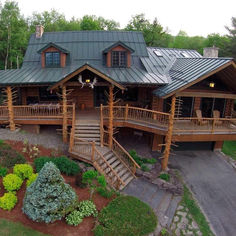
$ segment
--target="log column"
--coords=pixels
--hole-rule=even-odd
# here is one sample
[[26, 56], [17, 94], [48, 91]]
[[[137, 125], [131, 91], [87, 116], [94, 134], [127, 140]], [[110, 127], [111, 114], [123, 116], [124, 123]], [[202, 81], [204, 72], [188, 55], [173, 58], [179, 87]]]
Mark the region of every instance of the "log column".
[[164, 156], [162, 162], [162, 170], [166, 170], [168, 163], [168, 161], [170, 153], [172, 137], [174, 121], [175, 110], [176, 98], [174, 95], [172, 98], [171, 107], [171, 109], [169, 119], [168, 130], [167, 134], [165, 138], [165, 145]]
[[66, 90], [66, 86], [63, 86], [62, 89], [63, 109], [63, 127], [62, 131], [63, 137], [63, 142], [66, 143], [67, 143], [68, 132], [67, 129], [67, 103]]
[[12, 90], [10, 86], [8, 86], [6, 92], [7, 90], [7, 100], [8, 108], [9, 118], [10, 130], [13, 131], [15, 130], [14, 116], [13, 105], [12, 94]]
[[108, 139], [108, 144], [110, 148], [112, 148], [112, 144], [113, 132], [113, 112], [114, 100], [113, 95], [114, 97], [113, 92], [113, 86], [110, 86], [109, 89], [109, 97], [108, 101], [109, 109], [109, 116], [108, 131], [109, 136]]

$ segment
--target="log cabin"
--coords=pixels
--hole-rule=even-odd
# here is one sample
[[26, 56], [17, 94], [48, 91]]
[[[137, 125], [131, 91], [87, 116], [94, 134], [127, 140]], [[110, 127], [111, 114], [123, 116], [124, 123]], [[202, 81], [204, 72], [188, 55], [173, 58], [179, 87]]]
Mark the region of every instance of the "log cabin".
[[220, 149], [224, 140], [236, 140], [236, 117], [233, 109], [236, 96], [236, 64], [232, 58], [218, 58], [218, 49], [214, 47], [204, 49], [204, 56], [193, 50], [147, 47], [141, 32], [110, 31], [43, 32], [43, 26], [36, 26], [36, 33], [31, 35], [21, 69], [13, 69], [0, 71], [0, 88], [3, 99], [0, 105], [0, 125], [4, 125], [15, 131], [17, 126], [26, 127], [39, 132], [41, 125], [61, 125], [63, 141], [69, 143], [69, 152], [72, 157], [93, 164], [96, 169], [106, 177], [111, 186], [121, 189], [135, 177], [136, 168], [141, 168], [115, 138], [114, 127], [127, 128], [148, 133], [152, 140], [151, 147], [153, 151], [159, 150], [163, 152], [162, 163], [163, 170], [167, 168], [171, 147], [174, 143], [193, 142], [211, 142], [213, 149]]

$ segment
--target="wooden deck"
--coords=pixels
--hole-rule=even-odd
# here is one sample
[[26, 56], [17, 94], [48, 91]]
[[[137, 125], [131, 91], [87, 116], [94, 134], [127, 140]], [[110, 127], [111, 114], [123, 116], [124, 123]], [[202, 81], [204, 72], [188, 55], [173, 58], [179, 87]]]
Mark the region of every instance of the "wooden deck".
[[[169, 114], [161, 112], [134, 107], [124, 106], [114, 106], [113, 110], [114, 116], [113, 122], [115, 127], [127, 127], [161, 135], [166, 135], [168, 128]], [[212, 118], [203, 118], [200, 120], [205, 122], [203, 126], [195, 116], [190, 118], [175, 118], [174, 120], [173, 135], [176, 137], [182, 135], [188, 136], [192, 135], [231, 135], [235, 140], [236, 134], [236, 118], [220, 118], [216, 119]], [[58, 105], [43, 106], [39, 105], [35, 106], [13, 106], [14, 114], [14, 122], [17, 124], [38, 124], [59, 125], [63, 125], [63, 111], [62, 106]], [[99, 108], [84, 110], [76, 110], [76, 117], [75, 123], [82, 122], [100, 122], [101, 113]], [[9, 119], [8, 110], [7, 106], [0, 106], [0, 124], [9, 124]], [[103, 106], [102, 110], [103, 124], [108, 126], [108, 121], [109, 115], [107, 106]], [[70, 126], [72, 123], [72, 106], [67, 106], [67, 122]]]

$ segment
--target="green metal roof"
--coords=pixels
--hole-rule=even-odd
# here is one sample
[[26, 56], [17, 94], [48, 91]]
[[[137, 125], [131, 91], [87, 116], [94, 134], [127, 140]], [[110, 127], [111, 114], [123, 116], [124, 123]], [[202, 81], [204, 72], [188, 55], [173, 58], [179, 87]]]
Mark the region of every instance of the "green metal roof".
[[125, 48], [131, 52], [132, 52], [133, 54], [134, 50], [122, 42], [120, 41], [117, 42], [111, 45], [104, 50], [103, 49], [103, 53], [107, 53], [109, 51], [113, 48], [117, 46], [121, 46]]
[[181, 89], [182, 87], [187, 85], [193, 82], [199, 78], [210, 73], [211, 72], [219, 68], [229, 62], [232, 61], [232, 58], [205, 58], [201, 57], [203, 58], [176, 58], [173, 64], [169, 70], [169, 74], [171, 79], [170, 83], [164, 86], [163, 86], [156, 90], [154, 92], [155, 95], [160, 97], [164, 97], [172, 93], [177, 90]]
[[54, 47], [58, 49], [62, 52], [67, 53], [68, 53], [70, 52], [66, 49], [52, 42], [49, 43], [43, 47], [39, 50], [36, 52], [41, 53], [45, 50], [50, 47]]

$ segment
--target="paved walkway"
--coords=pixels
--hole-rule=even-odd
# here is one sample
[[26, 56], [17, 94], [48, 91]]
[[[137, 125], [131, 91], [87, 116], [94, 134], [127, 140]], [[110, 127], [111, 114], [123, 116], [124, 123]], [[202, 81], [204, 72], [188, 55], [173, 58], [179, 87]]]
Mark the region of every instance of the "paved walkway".
[[131, 182], [123, 191], [123, 193], [133, 196], [134, 196], [145, 202], [151, 206], [158, 218], [159, 228], [158, 226], [157, 231], [161, 229], [163, 227], [170, 227], [173, 218], [178, 205], [181, 199], [181, 197], [177, 197], [163, 190], [159, 189], [156, 185], [152, 184], [141, 178], [137, 178], [132, 181]]
[[236, 229], [236, 172], [221, 156], [222, 154], [209, 151], [176, 151], [174, 156], [170, 159], [171, 166], [180, 170], [184, 179], [194, 194], [209, 220], [216, 234], [220, 236], [231, 236], [235, 235]]

